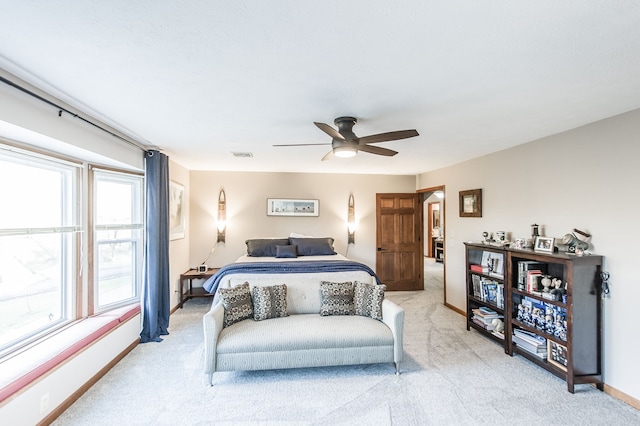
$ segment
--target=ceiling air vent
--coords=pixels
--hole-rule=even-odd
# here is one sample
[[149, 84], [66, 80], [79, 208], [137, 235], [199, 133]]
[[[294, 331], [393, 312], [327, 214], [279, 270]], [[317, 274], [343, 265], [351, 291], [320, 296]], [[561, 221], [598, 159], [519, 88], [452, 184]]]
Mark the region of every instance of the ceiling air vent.
[[253, 154], [249, 152], [232, 152], [233, 156], [235, 157], [248, 158], [252, 158], [253, 156]]

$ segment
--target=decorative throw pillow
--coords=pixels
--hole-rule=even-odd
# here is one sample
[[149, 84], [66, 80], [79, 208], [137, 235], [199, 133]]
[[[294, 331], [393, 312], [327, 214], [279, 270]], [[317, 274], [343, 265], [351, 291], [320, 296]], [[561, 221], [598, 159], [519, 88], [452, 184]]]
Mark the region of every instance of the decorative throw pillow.
[[325, 281], [321, 281], [320, 292], [321, 290], [321, 304], [320, 315], [324, 316], [335, 315], [354, 315], [355, 312], [353, 296], [354, 298], [354, 286], [352, 282], [347, 282], [337, 283]]
[[277, 253], [277, 245], [288, 245], [290, 241], [286, 238], [271, 238], [269, 239], [250, 239], [245, 241], [247, 248], [247, 255], [254, 257], [275, 257]]
[[279, 258], [296, 258], [297, 256], [297, 246], [295, 245], [280, 245], [276, 246], [276, 257]]
[[298, 256], [334, 255], [337, 253], [333, 249], [334, 239], [330, 237], [320, 238], [293, 238], [289, 237], [289, 244], [297, 246], [297, 252]]
[[245, 282], [246, 283], [229, 288], [219, 288], [218, 291], [220, 298], [224, 308], [224, 318], [223, 327], [227, 327], [235, 323], [253, 317], [253, 308], [249, 283]]
[[288, 316], [286, 298], [287, 300], [287, 288], [285, 283], [280, 285], [268, 286], [254, 286], [252, 290], [254, 313], [253, 319], [257, 321], [273, 318]]
[[354, 281], [354, 306], [356, 315], [371, 317], [372, 319], [382, 320], [382, 304], [384, 297], [384, 293], [386, 289], [386, 285], [375, 285]]

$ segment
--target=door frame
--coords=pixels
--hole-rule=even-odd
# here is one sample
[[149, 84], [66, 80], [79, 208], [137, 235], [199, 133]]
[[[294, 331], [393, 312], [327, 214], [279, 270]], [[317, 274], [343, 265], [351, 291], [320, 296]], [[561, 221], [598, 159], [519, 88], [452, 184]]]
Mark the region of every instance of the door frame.
[[[419, 189], [415, 192], [421, 195], [421, 200], [424, 207], [424, 202], [434, 193], [437, 191], [443, 191], [443, 197], [441, 201], [440, 216], [441, 224], [446, 215], [446, 195], [445, 184], [436, 186]], [[447, 302], [446, 275], [446, 261], [443, 266], [443, 302], [445, 306], [448, 306]], [[446, 246], [447, 242], [446, 233], [447, 222], [445, 219], [442, 228], [442, 236], [444, 240], [443, 250], [445, 259], [446, 259]], [[430, 218], [423, 218], [423, 223], [425, 220], [430, 221]], [[425, 224], [428, 228], [429, 223]]]

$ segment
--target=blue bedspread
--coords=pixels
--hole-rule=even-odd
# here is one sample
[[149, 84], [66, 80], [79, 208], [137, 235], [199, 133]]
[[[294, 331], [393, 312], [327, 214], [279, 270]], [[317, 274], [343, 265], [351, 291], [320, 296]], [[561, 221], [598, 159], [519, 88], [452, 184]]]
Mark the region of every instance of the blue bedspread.
[[304, 261], [260, 262], [234, 263], [223, 267], [203, 284], [204, 289], [211, 293], [215, 293], [218, 287], [220, 282], [226, 275], [238, 273], [255, 274], [286, 274], [293, 273], [326, 272], [359, 271], [365, 271], [375, 278], [377, 284], [381, 284], [381, 282], [373, 270], [368, 265], [353, 261], [321, 261]]

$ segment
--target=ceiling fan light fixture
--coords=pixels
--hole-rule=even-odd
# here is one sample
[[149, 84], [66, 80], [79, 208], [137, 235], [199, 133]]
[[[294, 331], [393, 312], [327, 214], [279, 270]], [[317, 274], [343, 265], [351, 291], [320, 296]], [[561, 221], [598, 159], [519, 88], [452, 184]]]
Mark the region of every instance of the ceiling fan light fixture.
[[334, 155], [338, 157], [345, 158], [352, 157], [356, 155], [358, 150], [357, 147], [353, 146], [338, 146], [333, 149], [333, 151]]

